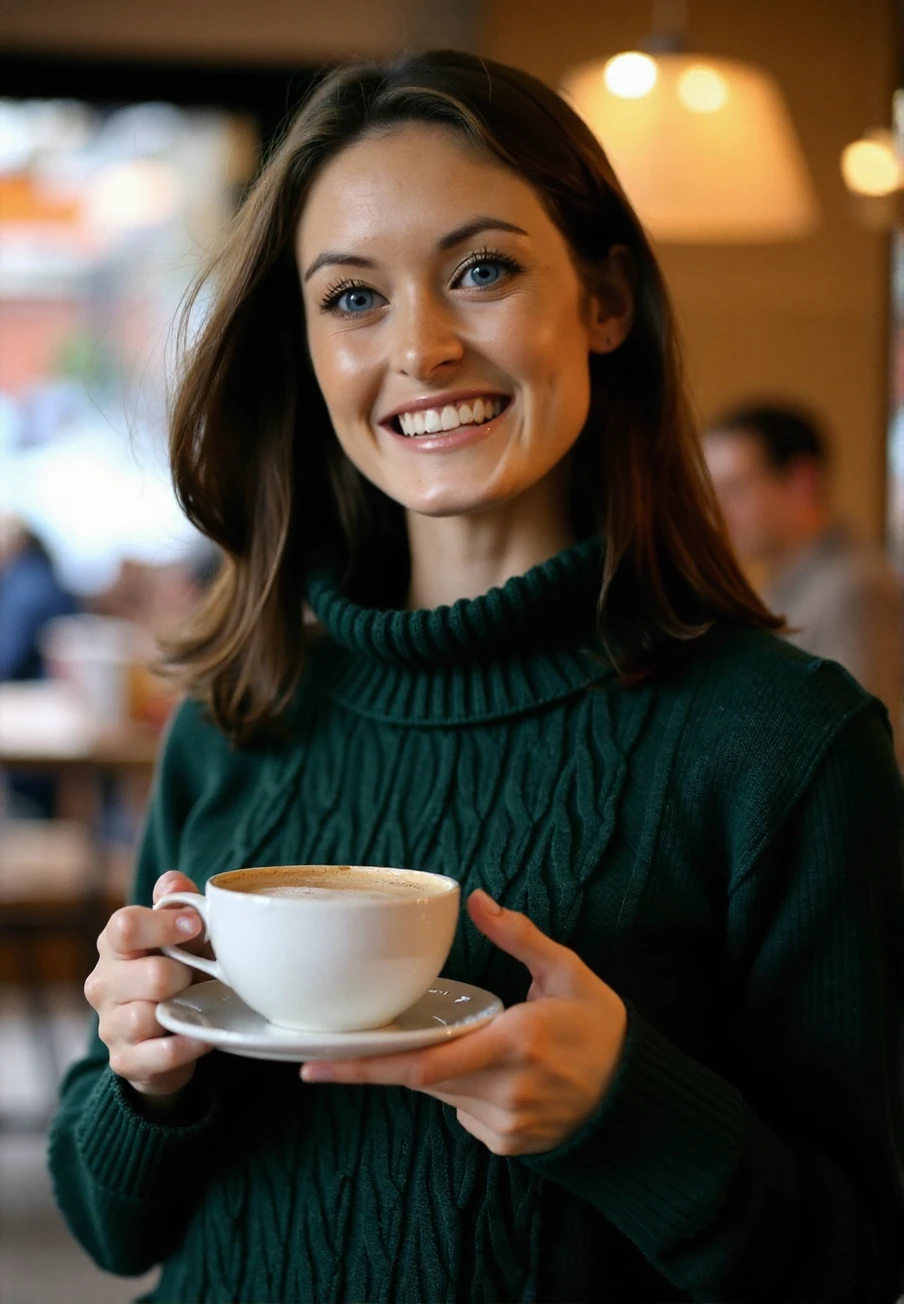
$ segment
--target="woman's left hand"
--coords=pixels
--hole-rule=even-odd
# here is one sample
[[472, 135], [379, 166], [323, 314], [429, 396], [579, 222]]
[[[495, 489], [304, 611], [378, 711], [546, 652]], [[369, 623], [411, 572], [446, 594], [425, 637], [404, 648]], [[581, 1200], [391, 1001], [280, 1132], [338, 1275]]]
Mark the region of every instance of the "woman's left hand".
[[455, 1041], [422, 1050], [356, 1060], [307, 1062], [300, 1074], [305, 1082], [400, 1085], [429, 1094], [455, 1108], [460, 1124], [498, 1156], [532, 1155], [553, 1149], [573, 1134], [591, 1115], [607, 1091], [620, 1058], [626, 1031], [626, 1009], [620, 998], [569, 949], [552, 941], [522, 914], [500, 908], [485, 892], [475, 891], [467, 901], [471, 920], [493, 943], [525, 964], [534, 978], [525, 1003], [511, 1007], [484, 1028]]

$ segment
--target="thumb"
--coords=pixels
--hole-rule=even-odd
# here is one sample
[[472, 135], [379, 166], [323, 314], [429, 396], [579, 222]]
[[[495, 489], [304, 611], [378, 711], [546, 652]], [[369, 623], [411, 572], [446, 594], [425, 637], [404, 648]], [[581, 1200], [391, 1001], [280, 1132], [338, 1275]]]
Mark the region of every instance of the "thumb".
[[[153, 888], [153, 899], [155, 903], [168, 894], [176, 892], [187, 892], [198, 893], [199, 889], [195, 883], [185, 875], [177, 871], [168, 871], [159, 877]], [[211, 946], [207, 940], [208, 934], [205, 926], [197, 937], [179, 943], [186, 950], [213, 960], [214, 956]], [[192, 982], [203, 981], [204, 975], [196, 972]]]
[[563, 994], [573, 991], [578, 977], [576, 967], [584, 968], [582, 963], [572, 951], [549, 938], [523, 913], [504, 909], [480, 888], [469, 895], [467, 905], [469, 916], [477, 928], [500, 949], [514, 957], [526, 966], [535, 979], [540, 979], [548, 994], [557, 989]]
[[183, 874], [177, 871], [168, 871], [159, 877], [153, 888], [153, 899], [155, 903], [164, 896], [176, 892], [198, 892], [199, 890], [193, 881]]

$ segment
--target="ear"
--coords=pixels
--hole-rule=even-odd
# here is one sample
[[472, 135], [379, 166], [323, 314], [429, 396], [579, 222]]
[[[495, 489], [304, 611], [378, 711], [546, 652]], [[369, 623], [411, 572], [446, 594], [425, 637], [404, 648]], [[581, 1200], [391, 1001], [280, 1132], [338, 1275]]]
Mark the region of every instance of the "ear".
[[588, 297], [589, 348], [592, 353], [611, 353], [623, 343], [630, 331], [634, 317], [636, 270], [633, 256], [626, 245], [613, 245], [605, 262], [597, 272]]

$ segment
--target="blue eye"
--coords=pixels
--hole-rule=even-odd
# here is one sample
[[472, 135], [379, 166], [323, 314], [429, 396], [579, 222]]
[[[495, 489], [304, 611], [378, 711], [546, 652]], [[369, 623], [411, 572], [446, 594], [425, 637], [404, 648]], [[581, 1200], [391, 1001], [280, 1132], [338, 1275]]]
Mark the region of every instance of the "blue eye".
[[344, 291], [335, 301], [337, 307], [343, 312], [355, 315], [370, 311], [375, 305], [375, 291], [362, 287], [356, 287]]
[[473, 275], [473, 285], [482, 287], [494, 284], [499, 278], [501, 274], [501, 265], [497, 262], [488, 260], [475, 263], [466, 269], [464, 275]]

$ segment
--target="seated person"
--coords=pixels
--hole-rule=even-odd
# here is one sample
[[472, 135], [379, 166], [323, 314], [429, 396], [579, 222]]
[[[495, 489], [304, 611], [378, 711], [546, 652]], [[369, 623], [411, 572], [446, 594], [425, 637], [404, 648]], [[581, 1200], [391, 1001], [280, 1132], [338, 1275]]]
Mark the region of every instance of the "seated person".
[[707, 462], [734, 547], [742, 561], [758, 568], [766, 578], [760, 589], [768, 607], [787, 618], [787, 638], [809, 652], [839, 662], [888, 707], [901, 753], [901, 595], [899, 582], [879, 549], [856, 538], [834, 515], [829, 504], [828, 454], [825, 436], [809, 415], [786, 406], [737, 407], [713, 422], [704, 440]]
[[[0, 517], [0, 682], [19, 681], [44, 677], [44, 666], [40, 648], [40, 636], [47, 623], [54, 617], [71, 614], [77, 610], [77, 602], [58, 580], [49, 553], [40, 539], [14, 516]], [[45, 776], [10, 774], [8, 778], [8, 799], [12, 813], [25, 817], [50, 818], [55, 810], [55, 782]]]
[[78, 604], [57, 578], [51, 557], [40, 539], [15, 517], [0, 518], [0, 682], [17, 681], [43, 677], [44, 670], [38, 638], [51, 618], [76, 612]]

